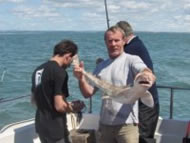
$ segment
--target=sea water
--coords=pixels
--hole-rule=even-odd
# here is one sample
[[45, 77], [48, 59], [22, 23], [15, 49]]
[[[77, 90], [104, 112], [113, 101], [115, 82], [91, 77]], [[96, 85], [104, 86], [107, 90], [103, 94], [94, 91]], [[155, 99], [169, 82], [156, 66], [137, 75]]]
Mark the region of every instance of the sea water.
[[[84, 61], [86, 71], [92, 72], [96, 65], [95, 60], [99, 57], [106, 59], [108, 56], [106, 47], [104, 43], [104, 32], [91, 32], [87, 31], [83, 32], [47, 31], [1, 31], [0, 34], [0, 97], [1, 101], [27, 95], [29, 95], [31, 87], [31, 76], [34, 69], [40, 64], [50, 59], [53, 52], [54, 45], [63, 39], [69, 39], [74, 41], [78, 46], [80, 59]], [[190, 88], [190, 33], [163, 33], [141, 32], [135, 33], [142, 39], [148, 50], [152, 59], [154, 66], [154, 71], [157, 77], [157, 84], [160, 85], [180, 87]], [[33, 118], [35, 114], [35, 107], [30, 104], [30, 97], [2, 103], [0, 105], [0, 128], [5, 125], [14, 122], [26, 119]], [[189, 106], [190, 98], [190, 90], [180, 91], [182, 90], [174, 90], [174, 111], [173, 115], [175, 119], [190, 120], [190, 110]], [[88, 113], [89, 99], [84, 99], [81, 94], [79, 89], [77, 80], [73, 76], [72, 69], [71, 67], [67, 69], [69, 76], [69, 86], [70, 96], [68, 100], [70, 101], [78, 99], [83, 100], [87, 106], [87, 111]], [[160, 107], [161, 105], [160, 117], [169, 118], [170, 89], [159, 89]], [[101, 102], [101, 96], [98, 91], [93, 97], [92, 111], [99, 114]]]

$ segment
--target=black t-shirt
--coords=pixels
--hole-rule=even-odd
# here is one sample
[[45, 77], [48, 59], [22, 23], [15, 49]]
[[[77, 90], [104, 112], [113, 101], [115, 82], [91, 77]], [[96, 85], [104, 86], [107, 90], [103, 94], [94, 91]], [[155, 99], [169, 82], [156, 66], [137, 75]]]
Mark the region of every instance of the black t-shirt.
[[52, 137], [52, 138], [56, 139], [64, 137], [67, 133], [66, 120], [66, 114], [57, 112], [54, 106], [54, 96], [58, 95], [62, 95], [66, 97], [70, 96], [69, 95], [67, 81], [68, 83], [68, 75], [64, 68], [60, 67], [55, 61], [49, 61], [45, 63], [36, 68], [37, 69], [33, 72], [32, 79], [32, 93], [34, 94], [34, 98], [36, 102], [37, 106], [36, 118], [35, 123], [37, 132], [44, 136]]

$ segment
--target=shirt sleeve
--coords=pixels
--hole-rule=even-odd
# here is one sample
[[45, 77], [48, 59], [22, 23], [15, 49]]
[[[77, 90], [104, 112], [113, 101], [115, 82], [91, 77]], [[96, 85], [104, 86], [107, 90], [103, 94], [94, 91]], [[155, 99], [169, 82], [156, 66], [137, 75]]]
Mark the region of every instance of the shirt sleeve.
[[144, 70], [146, 67], [147, 69], [147, 67], [140, 57], [138, 56], [133, 56], [131, 63], [132, 62], [131, 66], [132, 64], [131, 68], [132, 66], [132, 70], [134, 74], [135, 75], [140, 72]]
[[56, 69], [54, 73], [54, 83], [53, 81], [54, 85], [54, 96], [59, 94], [63, 94], [64, 93], [63, 88], [65, 82], [67, 82], [66, 79], [66, 71], [58, 69]]

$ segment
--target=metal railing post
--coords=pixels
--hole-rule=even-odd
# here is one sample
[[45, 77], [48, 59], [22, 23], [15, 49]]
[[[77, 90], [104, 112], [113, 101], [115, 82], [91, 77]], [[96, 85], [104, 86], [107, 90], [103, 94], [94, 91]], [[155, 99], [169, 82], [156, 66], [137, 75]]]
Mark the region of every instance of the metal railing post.
[[157, 88], [164, 89], [170, 89], [170, 105], [169, 106], [170, 110], [169, 108], [170, 112], [169, 118], [172, 119], [173, 119], [173, 108], [174, 102], [173, 104], [174, 98], [174, 90], [190, 90], [190, 88], [177, 87], [171, 86], [167, 86], [157, 85]]
[[89, 102], [89, 108], [88, 113], [92, 113], [92, 97], [90, 97]]
[[170, 119], [173, 119], [173, 98], [174, 100], [173, 93], [173, 88], [170, 88]]

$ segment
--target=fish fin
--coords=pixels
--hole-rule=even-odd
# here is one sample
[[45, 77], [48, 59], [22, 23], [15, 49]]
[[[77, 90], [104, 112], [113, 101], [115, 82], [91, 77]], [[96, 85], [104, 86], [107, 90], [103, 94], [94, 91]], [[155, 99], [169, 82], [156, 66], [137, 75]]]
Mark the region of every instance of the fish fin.
[[149, 91], [146, 91], [142, 97], [140, 99], [142, 103], [149, 107], [153, 108], [154, 106], [154, 101], [152, 95]]

